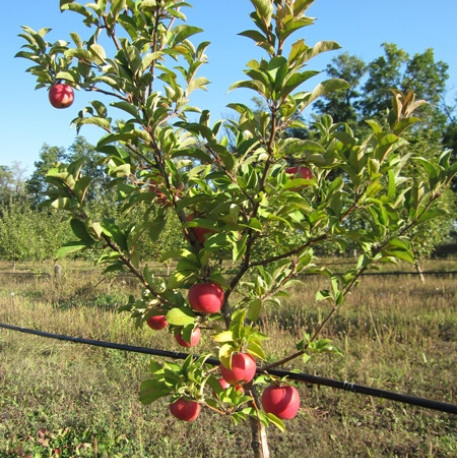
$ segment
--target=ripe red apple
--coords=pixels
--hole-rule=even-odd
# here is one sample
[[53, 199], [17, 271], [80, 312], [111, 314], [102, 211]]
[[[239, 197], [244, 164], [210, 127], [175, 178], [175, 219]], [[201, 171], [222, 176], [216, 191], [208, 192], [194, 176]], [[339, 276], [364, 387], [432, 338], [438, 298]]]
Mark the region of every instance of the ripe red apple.
[[232, 365], [231, 369], [226, 368], [222, 363], [220, 366], [221, 373], [223, 377], [229, 384], [234, 385], [241, 383], [247, 383], [251, 381], [254, 377], [256, 373], [256, 362], [254, 358], [250, 354], [244, 353], [233, 353], [231, 361], [232, 361]]
[[188, 292], [188, 300], [192, 308], [196, 311], [203, 313], [216, 313], [220, 311], [224, 302], [224, 291], [220, 286], [214, 283], [200, 283], [192, 286]]
[[261, 399], [261, 403], [265, 412], [268, 413], [272, 413], [281, 419], [291, 419], [296, 416], [300, 406], [300, 397], [296, 388], [292, 386], [278, 386], [272, 385], [267, 387], [263, 393]]
[[66, 84], [56, 84], [52, 86], [49, 92], [49, 99], [52, 106], [59, 109], [64, 108], [71, 106], [74, 100], [74, 95], [73, 88]]
[[200, 413], [201, 409], [201, 405], [194, 401], [187, 401], [183, 398], [179, 398], [179, 399], [169, 405], [169, 410], [173, 416], [181, 420], [190, 422], [196, 420]]
[[168, 324], [166, 320], [166, 316], [164, 315], [157, 315], [150, 317], [147, 321], [147, 323], [149, 327], [155, 330], [160, 330], [166, 327]]
[[[294, 178], [311, 179], [313, 178], [312, 170], [307, 167], [297, 167], [293, 166], [295, 167], [289, 167], [284, 171], [288, 174], [294, 175], [293, 179]], [[292, 188], [293, 191], [298, 191], [303, 188], [307, 186], [306, 185], [295, 188]]]
[[201, 338], [201, 332], [200, 328], [195, 328], [192, 332], [190, 342], [188, 342], [184, 340], [180, 331], [176, 334], [175, 335], [175, 339], [179, 345], [187, 348], [195, 346], [198, 344]]
[[[213, 232], [215, 232], [211, 230], [206, 228], [200, 227], [190, 227], [192, 228], [188, 228], [188, 229], [193, 235], [197, 242], [202, 245], [205, 241], [206, 235]], [[194, 219], [196, 215], [192, 214], [185, 217], [188, 222]]]

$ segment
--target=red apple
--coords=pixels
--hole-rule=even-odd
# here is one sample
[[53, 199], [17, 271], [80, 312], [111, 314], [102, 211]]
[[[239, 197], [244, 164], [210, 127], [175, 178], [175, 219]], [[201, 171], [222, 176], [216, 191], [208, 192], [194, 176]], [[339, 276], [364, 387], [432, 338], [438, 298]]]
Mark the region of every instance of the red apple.
[[73, 88], [66, 84], [57, 84], [52, 86], [49, 92], [49, 99], [52, 106], [59, 109], [64, 108], [71, 106], [74, 100], [74, 95]]
[[155, 330], [160, 330], [166, 327], [168, 324], [166, 320], [166, 316], [164, 315], [157, 315], [150, 317], [147, 321], [147, 323], [149, 327]]
[[[284, 171], [288, 174], [294, 175], [293, 179], [294, 178], [298, 178], [307, 179], [311, 180], [313, 177], [312, 170], [307, 167], [289, 167]], [[303, 188], [307, 186], [305, 185], [300, 187], [294, 188], [291, 189], [294, 191], [298, 191]]]
[[278, 386], [272, 385], [267, 387], [263, 393], [261, 399], [261, 403], [265, 412], [268, 413], [272, 413], [281, 419], [291, 419], [296, 416], [300, 406], [300, 397], [296, 388], [292, 386]]
[[190, 342], [185, 341], [182, 336], [181, 331], [180, 331], [176, 334], [175, 335], [175, 339], [179, 345], [187, 348], [195, 346], [198, 344], [201, 338], [201, 332], [200, 328], [195, 328], [192, 332]]
[[251, 381], [254, 377], [256, 373], [256, 362], [254, 358], [250, 354], [244, 353], [233, 353], [231, 361], [232, 369], [226, 368], [222, 363], [220, 366], [221, 373], [223, 377], [229, 384], [234, 385], [241, 383], [247, 383]]
[[224, 291], [220, 286], [214, 283], [200, 283], [194, 285], [189, 289], [188, 296], [188, 300], [192, 308], [196, 311], [203, 313], [216, 313], [220, 311], [224, 302]]
[[[193, 234], [193, 235], [197, 242], [202, 245], [205, 241], [206, 235], [213, 232], [215, 232], [211, 230], [206, 228], [200, 227], [191, 227], [187, 229]], [[194, 219], [196, 215], [192, 214], [185, 217], [188, 222]]]
[[201, 405], [194, 401], [187, 401], [183, 398], [179, 398], [179, 399], [169, 405], [169, 410], [173, 416], [181, 420], [190, 422], [196, 420], [200, 413], [201, 409]]

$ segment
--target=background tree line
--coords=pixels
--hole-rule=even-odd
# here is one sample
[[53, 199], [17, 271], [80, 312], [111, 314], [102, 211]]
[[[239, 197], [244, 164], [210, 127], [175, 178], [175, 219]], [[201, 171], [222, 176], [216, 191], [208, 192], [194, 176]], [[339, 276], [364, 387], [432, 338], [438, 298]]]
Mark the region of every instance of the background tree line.
[[[420, 107], [422, 123], [409, 134], [410, 150], [427, 159], [437, 158], [444, 149], [452, 150], [452, 158], [456, 162], [457, 142], [456, 104], [450, 106], [446, 101], [448, 74], [448, 64], [435, 60], [432, 48], [412, 56], [394, 44], [384, 43], [382, 55], [367, 64], [355, 55], [342, 53], [333, 59], [325, 71], [331, 77], [344, 79], [350, 84], [349, 89], [332, 92], [314, 103], [311, 118], [329, 114], [335, 122], [348, 123], [356, 134], [362, 135], [370, 129], [363, 119], [377, 118], [390, 108], [392, 96], [391, 89], [396, 88], [406, 94], [413, 89], [416, 99], [424, 99], [429, 103]], [[84, 174], [95, 179], [96, 186], [92, 186], [87, 196], [92, 214], [106, 217], [117, 216], [116, 195], [105, 186], [104, 158], [83, 136], [77, 136], [69, 149], [43, 144], [31, 175], [27, 178], [20, 164], [14, 162], [12, 166], [0, 166], [0, 258], [12, 261], [53, 259], [59, 247], [74, 237], [65, 215], [58, 211], [45, 206], [49, 185], [45, 179], [48, 171], [60, 163], [70, 163], [77, 160], [84, 160], [83, 165]], [[456, 179], [437, 210], [438, 218], [426, 223], [414, 233], [412, 241], [418, 258], [429, 256], [436, 246], [446, 243], [456, 243]], [[154, 245], [148, 242], [144, 245], [145, 257], [159, 259], [162, 252], [183, 242], [180, 226], [171, 213], [164, 221], [165, 231]], [[289, 135], [296, 137], [313, 139], [319, 135], [312, 128], [308, 131], [291, 129]], [[331, 245], [326, 249], [328, 254], [342, 251], [342, 247]], [[351, 220], [353, 226], [368, 224], [363, 221]], [[344, 251], [351, 253], [352, 246], [347, 246]], [[411, 169], [411, 176], [415, 177], [416, 170]], [[134, 221], [136, 215], [129, 215]]]

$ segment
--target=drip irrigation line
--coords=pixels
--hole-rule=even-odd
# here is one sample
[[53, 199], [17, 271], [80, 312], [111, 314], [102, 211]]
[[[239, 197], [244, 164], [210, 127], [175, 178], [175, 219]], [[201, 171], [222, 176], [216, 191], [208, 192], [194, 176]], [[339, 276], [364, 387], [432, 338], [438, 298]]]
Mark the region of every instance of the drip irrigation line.
[[[404, 271], [388, 271], [384, 272], [366, 272], [362, 273], [362, 276], [394, 276], [411, 275], [415, 275], [420, 276], [420, 272]], [[427, 276], [429, 275], [436, 276], [457, 275], [457, 271], [427, 271], [422, 273], [422, 275]]]
[[[299, 373], [276, 369], [268, 369], [267, 373], [281, 377], [288, 377], [289, 379], [307, 383], [321, 385], [352, 392], [386, 399], [457, 415], [457, 406], [452, 404], [427, 399], [369, 387], [352, 383], [345, 381], [339, 381], [309, 374], [303, 373]], [[190, 354], [176, 351], [169, 351], [116, 343], [52, 333], [1, 323], [0, 328], [11, 330], [43, 337], [100, 347], [152, 355], [157, 356], [185, 360]], [[211, 365], [219, 365], [220, 361], [216, 358], [208, 358], [205, 362]], [[193, 355], [197, 358], [200, 355]]]

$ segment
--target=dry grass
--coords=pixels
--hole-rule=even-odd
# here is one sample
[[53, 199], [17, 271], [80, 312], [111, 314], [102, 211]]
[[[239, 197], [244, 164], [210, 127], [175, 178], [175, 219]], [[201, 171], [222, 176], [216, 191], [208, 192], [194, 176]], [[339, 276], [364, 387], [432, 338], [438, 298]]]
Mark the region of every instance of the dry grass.
[[[0, 329], [0, 456], [51, 456], [58, 447], [62, 456], [151, 457], [251, 457], [249, 430], [241, 426], [235, 427], [230, 420], [204, 411], [198, 421], [191, 424], [176, 422], [168, 414], [165, 401], [144, 407], [137, 400], [138, 385], [145, 375], [147, 356], [56, 341]], [[456, 277], [428, 277], [425, 285], [416, 277], [375, 277], [367, 276], [323, 332], [345, 353], [345, 358], [325, 357], [314, 359], [305, 366], [301, 361], [294, 361], [294, 367], [318, 375], [456, 404]], [[287, 433], [268, 430], [273, 457], [298, 457], [306, 454], [311, 457], [456, 456], [456, 416], [323, 387], [301, 385], [302, 408], [297, 418], [287, 423]], [[9, 267], [0, 265], [0, 321], [59, 333], [157, 348], [179, 349], [168, 333], [134, 329], [130, 318], [114, 311], [135, 288], [128, 278], [102, 279], [98, 270], [82, 263], [64, 265], [64, 276], [55, 280], [52, 265], [23, 265], [17, 267], [15, 274], [5, 275]], [[325, 303], [316, 304], [313, 299], [316, 289], [326, 286], [311, 278], [305, 288], [295, 291], [282, 307], [268, 310], [263, 318], [264, 330], [275, 337], [266, 343], [266, 350], [278, 357], [290, 352], [305, 330], [313, 330], [329, 310]], [[43, 271], [47, 276], [29, 275]]]

